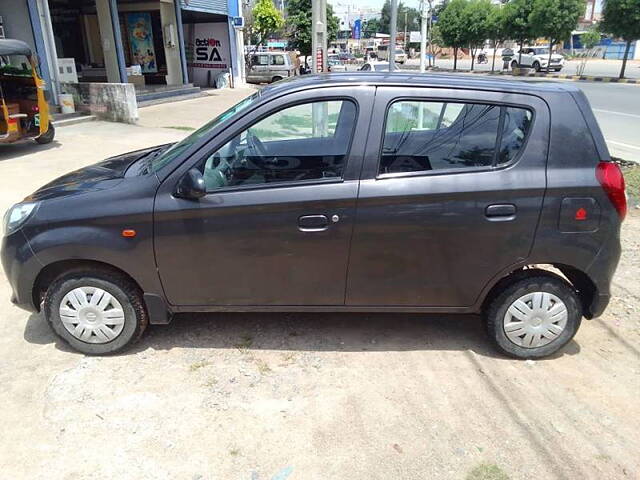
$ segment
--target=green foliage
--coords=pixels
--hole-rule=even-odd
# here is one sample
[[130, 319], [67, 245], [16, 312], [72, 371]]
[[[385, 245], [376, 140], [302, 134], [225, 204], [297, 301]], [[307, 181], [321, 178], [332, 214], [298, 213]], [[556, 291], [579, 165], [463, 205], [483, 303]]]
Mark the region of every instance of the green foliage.
[[604, 4], [603, 13], [604, 19], [601, 25], [602, 30], [615, 36], [622, 38], [626, 41], [631, 41], [640, 39], [640, 0], [607, 0]]
[[[287, 3], [287, 33], [289, 40], [289, 46], [294, 49], [299, 50], [302, 55], [307, 56], [312, 54], [312, 0], [289, 0]], [[327, 32], [328, 42], [334, 41], [337, 37], [339, 26], [339, 19], [334, 15], [332, 6], [327, 4]]]
[[526, 41], [535, 38], [538, 34], [537, 29], [537, 25], [531, 23], [529, 18], [533, 9], [535, 1], [530, 0], [512, 0], [503, 7], [504, 9], [506, 32], [507, 37], [518, 41], [521, 45]]
[[[397, 20], [397, 31], [402, 32], [406, 29], [407, 32], [420, 29], [420, 12], [414, 8], [405, 6], [402, 2], [399, 2]], [[381, 12], [381, 17], [379, 23], [379, 28], [378, 32], [389, 34], [390, 32], [391, 8], [390, 0], [385, 0]]]
[[445, 46], [456, 48], [456, 49], [465, 46], [467, 42], [465, 23], [465, 11], [468, 5], [468, 0], [451, 0], [445, 9], [441, 12], [438, 23], [440, 34]]
[[381, 32], [381, 28], [380, 19], [376, 18], [373, 18], [365, 22], [363, 30], [363, 38], [370, 38], [375, 34]]
[[256, 36], [257, 40], [257, 44], [261, 44], [268, 36], [282, 29], [284, 25], [284, 20], [279, 10], [275, 8], [272, 0], [258, 0], [255, 5], [252, 11], [253, 20], [252, 27], [253, 32]]
[[489, 0], [470, 0], [467, 5], [463, 13], [463, 26], [466, 31], [466, 42], [473, 49], [482, 46], [489, 35], [489, 22], [492, 12], [492, 6]]
[[551, 45], [570, 38], [571, 32], [577, 27], [579, 15], [584, 12], [584, 0], [535, 0], [533, 8], [529, 18], [529, 23], [536, 24], [537, 33], [549, 39]]
[[603, 31], [624, 39], [627, 43], [623, 61], [619, 77], [623, 79], [625, 71], [628, 55], [630, 48], [631, 42], [640, 39], [640, 0], [607, 0], [604, 5], [603, 13], [605, 18], [601, 24]]
[[593, 28], [588, 30], [583, 34], [581, 35], [580, 39], [582, 44], [584, 48], [589, 50], [595, 47], [599, 43], [601, 39], [601, 35], [597, 28]]
[[493, 4], [487, 22], [487, 37], [495, 42], [496, 45], [501, 43], [508, 39], [509, 35], [507, 21], [507, 17], [505, 9]]

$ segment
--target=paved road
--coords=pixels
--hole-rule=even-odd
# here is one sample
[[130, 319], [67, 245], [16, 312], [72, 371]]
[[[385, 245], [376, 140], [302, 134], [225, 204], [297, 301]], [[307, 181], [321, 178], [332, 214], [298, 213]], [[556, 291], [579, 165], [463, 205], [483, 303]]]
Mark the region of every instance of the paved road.
[[[618, 60], [607, 60], [593, 59], [588, 62], [583, 75], [598, 76], [605, 76], [618, 77], [622, 62]], [[629, 61], [626, 69], [625, 76], [629, 78], [640, 78], [640, 61]], [[574, 75], [579, 62], [577, 61], [567, 61], [561, 73]], [[453, 59], [438, 59], [435, 64], [442, 68], [453, 68]], [[470, 59], [460, 59], [457, 66], [459, 69], [468, 70], [471, 63]], [[476, 64], [475, 67], [477, 70], [490, 71], [492, 58], [489, 56], [489, 63], [480, 65]], [[410, 59], [406, 65], [415, 66], [419, 65], [419, 59]], [[501, 69], [501, 62], [500, 58], [496, 58], [496, 68]]]

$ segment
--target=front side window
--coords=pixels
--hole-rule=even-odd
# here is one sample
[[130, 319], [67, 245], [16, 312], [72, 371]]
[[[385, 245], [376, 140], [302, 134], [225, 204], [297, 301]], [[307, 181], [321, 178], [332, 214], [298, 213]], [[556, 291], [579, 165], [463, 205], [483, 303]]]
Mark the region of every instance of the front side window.
[[356, 105], [350, 100], [332, 100], [301, 104], [286, 108], [270, 115], [243, 131], [205, 159], [200, 166], [209, 192], [228, 187], [342, 178], [356, 119]]
[[269, 55], [255, 55], [253, 58], [253, 65], [261, 66], [265, 66], [269, 64]]
[[532, 118], [531, 112], [525, 109], [495, 105], [470, 103], [417, 101], [398, 101], [391, 105], [387, 114], [382, 154], [379, 170], [379, 174], [469, 168], [486, 168], [506, 163], [513, 160], [524, 143]]

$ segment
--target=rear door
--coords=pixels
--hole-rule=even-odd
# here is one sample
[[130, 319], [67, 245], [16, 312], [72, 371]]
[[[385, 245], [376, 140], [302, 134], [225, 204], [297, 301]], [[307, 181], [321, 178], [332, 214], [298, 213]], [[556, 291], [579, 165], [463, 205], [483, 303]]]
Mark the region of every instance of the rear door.
[[485, 285], [496, 275], [527, 258], [532, 246], [546, 185], [545, 170], [548, 144], [549, 110], [540, 98], [527, 95], [440, 89], [381, 87], [377, 91], [373, 117], [380, 120], [371, 125], [360, 188], [350, 259], [347, 296], [347, 305], [465, 307], [473, 305]]

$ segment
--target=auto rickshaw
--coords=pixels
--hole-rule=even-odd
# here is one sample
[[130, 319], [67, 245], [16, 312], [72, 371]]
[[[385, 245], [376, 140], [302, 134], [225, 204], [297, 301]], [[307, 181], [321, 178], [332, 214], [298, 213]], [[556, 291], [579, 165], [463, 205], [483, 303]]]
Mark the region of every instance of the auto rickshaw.
[[25, 139], [33, 139], [42, 145], [53, 141], [55, 133], [50, 117], [49, 108], [45, 95], [45, 83], [38, 74], [37, 61], [28, 44], [18, 40], [10, 39], [0, 39], [0, 143], [11, 143]]

